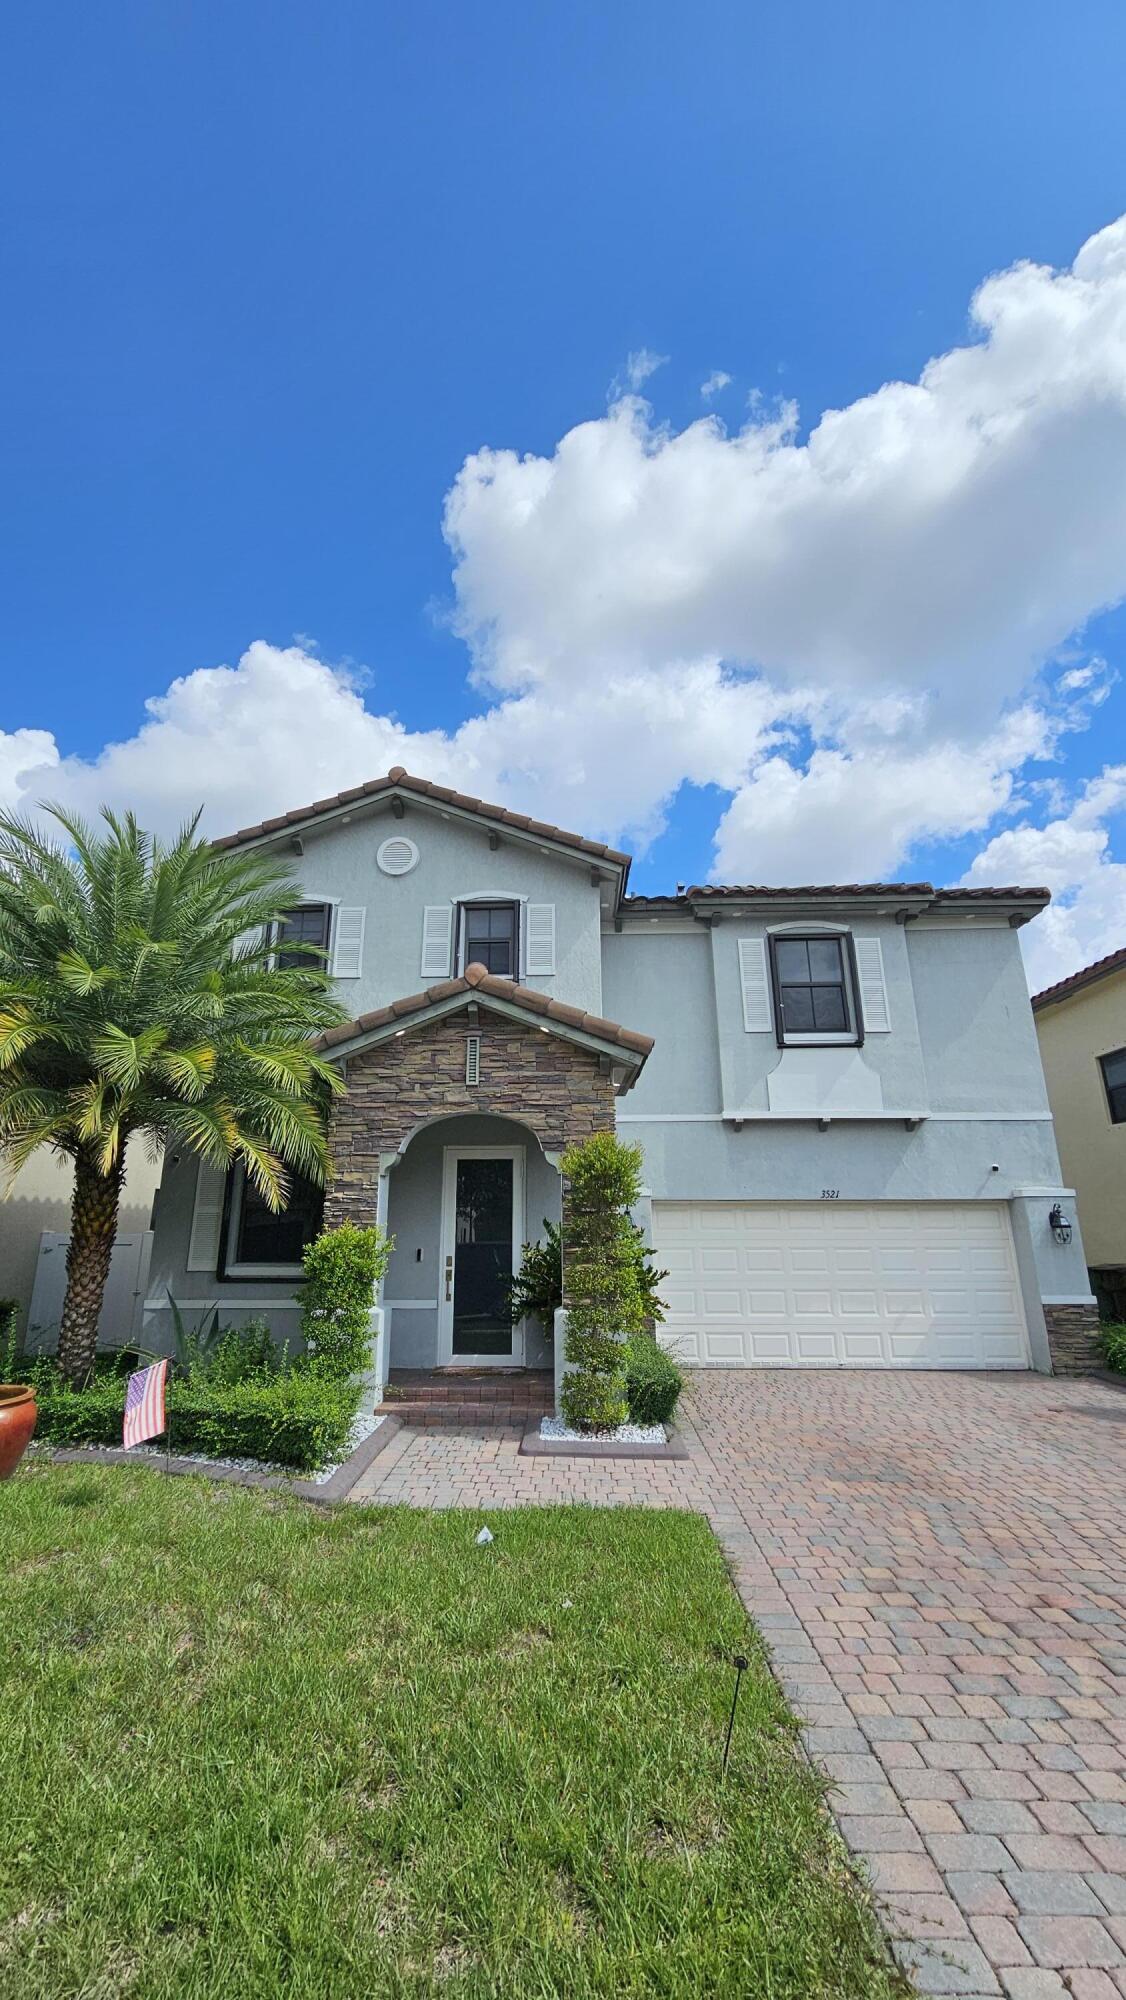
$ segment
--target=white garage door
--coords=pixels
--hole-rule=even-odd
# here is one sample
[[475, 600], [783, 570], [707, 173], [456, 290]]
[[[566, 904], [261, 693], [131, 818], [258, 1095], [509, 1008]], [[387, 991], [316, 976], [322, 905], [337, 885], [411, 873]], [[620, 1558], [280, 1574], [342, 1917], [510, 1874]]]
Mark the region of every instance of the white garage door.
[[669, 1313], [661, 1335], [689, 1363], [735, 1366], [846, 1366], [960, 1368], [1029, 1367], [1028, 1341], [1008, 1215], [1001, 1204], [857, 1204], [830, 1201], [773, 1205], [742, 1203], [653, 1203], [653, 1235], [658, 1264], [670, 1273], [661, 1288]]

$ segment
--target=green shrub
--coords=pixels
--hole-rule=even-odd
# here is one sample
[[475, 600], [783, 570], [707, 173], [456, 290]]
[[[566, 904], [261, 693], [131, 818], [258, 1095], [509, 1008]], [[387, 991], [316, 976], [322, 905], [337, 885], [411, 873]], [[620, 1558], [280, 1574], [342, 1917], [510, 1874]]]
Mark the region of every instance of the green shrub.
[[307, 1354], [320, 1374], [345, 1380], [367, 1366], [370, 1337], [370, 1318], [376, 1287], [385, 1272], [394, 1243], [377, 1228], [345, 1224], [323, 1232], [302, 1252], [306, 1281], [301, 1294], [302, 1328]]
[[76, 1390], [59, 1377], [53, 1358], [36, 1361], [25, 1373], [36, 1388], [37, 1405], [36, 1440], [62, 1445], [121, 1445], [126, 1385], [124, 1374], [98, 1373], [82, 1390]]
[[288, 1348], [276, 1345], [268, 1322], [260, 1316], [251, 1316], [241, 1324], [225, 1326], [194, 1379], [230, 1386], [249, 1380], [270, 1378], [290, 1371]]
[[647, 1332], [632, 1337], [625, 1348], [626, 1390], [630, 1420], [637, 1425], [665, 1424], [671, 1421], [683, 1386], [683, 1376], [672, 1356]]
[[543, 1218], [544, 1241], [523, 1244], [520, 1270], [512, 1278], [509, 1294], [509, 1308], [514, 1325], [527, 1315], [539, 1320], [548, 1336], [553, 1333], [555, 1312], [562, 1303], [562, 1257], [560, 1227]]
[[309, 1471], [343, 1455], [357, 1408], [358, 1394], [351, 1384], [310, 1371], [293, 1371], [267, 1379], [260, 1378], [227, 1384], [210, 1381], [177, 1386], [169, 1395], [172, 1449], [212, 1456], [246, 1456]]
[[1126, 1324], [1120, 1323], [1103, 1324], [1100, 1330], [1100, 1339], [1107, 1367], [1117, 1372], [1126, 1373]]
[[[357, 1407], [358, 1396], [351, 1385], [311, 1371], [295, 1372], [231, 1383], [209, 1380], [171, 1381], [167, 1396], [172, 1451], [216, 1457], [250, 1457], [308, 1472], [343, 1455]], [[34, 1370], [38, 1407], [37, 1438], [61, 1445], [121, 1446], [126, 1383], [124, 1375], [99, 1375], [86, 1387], [78, 1391], [61, 1382], [50, 1362]]]
[[12, 1381], [16, 1367], [18, 1346], [16, 1332], [19, 1308], [19, 1302], [11, 1298], [0, 1298], [0, 1382]]
[[640, 1196], [641, 1150], [622, 1143], [613, 1133], [603, 1133], [565, 1151], [561, 1163], [566, 1182], [564, 1287], [568, 1316], [566, 1342], [567, 1367], [560, 1395], [566, 1422], [580, 1430], [612, 1429], [626, 1419], [624, 1339], [644, 1329], [646, 1315], [636, 1252], [637, 1232], [627, 1212]]

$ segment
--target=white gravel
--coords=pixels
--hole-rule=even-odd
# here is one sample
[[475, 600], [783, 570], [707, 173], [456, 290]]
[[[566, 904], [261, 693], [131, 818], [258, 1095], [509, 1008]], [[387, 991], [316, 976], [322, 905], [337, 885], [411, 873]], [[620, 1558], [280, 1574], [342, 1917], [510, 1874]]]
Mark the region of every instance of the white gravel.
[[382, 1410], [374, 1416], [358, 1417], [351, 1428], [343, 1456], [315, 1473], [302, 1472], [293, 1466], [247, 1457], [218, 1457], [201, 1454], [167, 1453], [159, 1443], [144, 1444], [130, 1449], [130, 1457], [148, 1457], [160, 1463], [167, 1461], [180, 1465], [194, 1465], [275, 1475], [321, 1485], [326, 1484], [366, 1438], [373, 1434], [388, 1413]]
[[561, 1417], [542, 1417], [539, 1436], [546, 1440], [588, 1442], [592, 1441], [641, 1444], [663, 1444], [667, 1441], [665, 1427], [659, 1424], [647, 1426], [625, 1423], [613, 1429], [594, 1432], [581, 1432], [567, 1425]]

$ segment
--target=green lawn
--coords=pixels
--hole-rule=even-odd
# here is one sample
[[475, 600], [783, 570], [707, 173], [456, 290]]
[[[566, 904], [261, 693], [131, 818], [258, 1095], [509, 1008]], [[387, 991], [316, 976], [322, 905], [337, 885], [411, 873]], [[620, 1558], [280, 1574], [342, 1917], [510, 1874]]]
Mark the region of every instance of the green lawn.
[[[884, 1965], [870, 1912], [851, 1876], [706, 1524], [691, 1514], [535, 1508], [492, 1516], [493, 1545], [477, 1548], [478, 1515], [320, 1507], [139, 1468], [26, 1467], [0, 1491], [0, 1993], [4, 2000], [203, 2000], [366, 2000], [366, 1996], [599, 1996], [890, 1996], [903, 1990]], [[751, 1651], [727, 1783], [719, 1778], [735, 1651]]]

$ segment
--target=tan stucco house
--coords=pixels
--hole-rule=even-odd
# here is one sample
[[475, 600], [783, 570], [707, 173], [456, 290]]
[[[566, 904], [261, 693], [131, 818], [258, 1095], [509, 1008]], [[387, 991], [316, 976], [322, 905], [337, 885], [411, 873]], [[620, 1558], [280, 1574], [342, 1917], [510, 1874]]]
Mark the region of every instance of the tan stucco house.
[[1035, 995], [1032, 1003], [1064, 1177], [1076, 1189], [1093, 1287], [1104, 1313], [1126, 1320], [1126, 946]]

